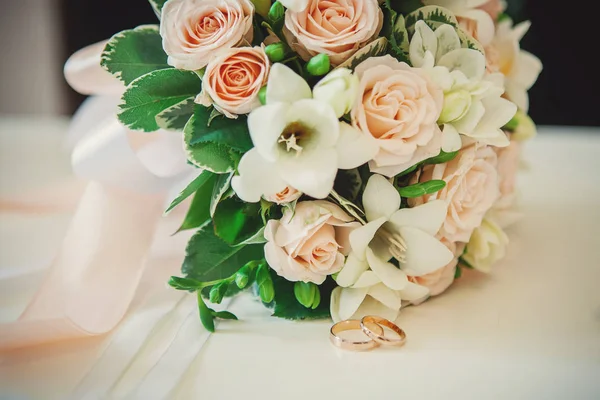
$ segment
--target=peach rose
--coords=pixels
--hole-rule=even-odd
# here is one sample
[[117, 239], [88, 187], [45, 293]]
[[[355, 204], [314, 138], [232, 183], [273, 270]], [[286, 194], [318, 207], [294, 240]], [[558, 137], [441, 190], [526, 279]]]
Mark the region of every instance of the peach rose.
[[292, 187], [288, 186], [285, 189], [275, 194], [263, 197], [268, 201], [278, 204], [278, 205], [292, 202], [298, 199], [302, 196], [302, 192], [299, 191]]
[[375, 139], [381, 149], [370, 163], [371, 171], [391, 177], [405, 170], [418, 162], [439, 154], [442, 142], [442, 133], [437, 124], [443, 104], [443, 91], [432, 82], [424, 71], [418, 68], [413, 68], [404, 63], [399, 62], [391, 56], [387, 55], [382, 57], [375, 57], [368, 59], [357, 66], [355, 72], [360, 79], [359, 98], [351, 113], [352, 123], [365, 134]]
[[249, 0], [168, 0], [162, 9], [160, 31], [163, 41], [163, 47], [168, 56], [168, 64], [177, 68], [187, 70], [197, 70], [206, 66], [211, 58], [244, 42], [251, 43], [253, 36], [252, 20], [255, 9]]
[[323, 53], [328, 55], [332, 65], [338, 65], [346, 60], [362, 47], [376, 38], [382, 28], [383, 20], [383, 14], [376, 0], [308, 0], [308, 7], [301, 12], [286, 11], [284, 33], [292, 48], [306, 61], [316, 54]]
[[441, 228], [439, 235], [449, 241], [468, 242], [473, 230], [481, 225], [484, 215], [492, 206], [499, 196], [499, 182], [497, 168], [497, 157], [492, 147], [473, 144], [461, 150], [457, 156], [448, 163], [433, 165], [427, 165], [412, 178], [411, 183], [423, 182], [433, 180], [442, 180], [446, 181], [446, 186], [438, 192], [409, 200], [409, 205], [414, 207], [424, 203], [438, 199], [445, 200], [448, 204], [448, 211], [446, 219]]
[[350, 250], [349, 235], [353, 229], [361, 225], [357, 222], [352, 222], [352, 218], [336, 205], [325, 201], [308, 201], [298, 203], [294, 211], [286, 209], [281, 220], [270, 220], [267, 224], [265, 231], [265, 237], [268, 241], [265, 245], [265, 256], [268, 263], [279, 275], [290, 281], [312, 282], [318, 284], [323, 283], [327, 276], [340, 271], [344, 265], [345, 257]]
[[268, 58], [263, 48], [259, 47], [242, 47], [229, 49], [212, 59], [207, 66], [202, 82], [202, 91], [195, 102], [208, 106], [213, 105], [216, 109], [230, 118], [237, 118], [237, 114], [245, 114], [262, 105], [257, 97], [262, 86], [266, 84], [270, 66]]
[[513, 205], [515, 197], [515, 191], [516, 179], [520, 158], [521, 146], [519, 142], [511, 140], [509, 146], [502, 148], [494, 148], [498, 158], [498, 164], [497, 169], [498, 171], [500, 196], [494, 206], [496, 208], [507, 208]]
[[[429, 289], [429, 293], [428, 297], [433, 296], [437, 296], [443, 292], [453, 283], [459, 258], [462, 254], [465, 247], [465, 243], [457, 242], [450, 242], [445, 239], [440, 240], [456, 256], [447, 265], [431, 273], [421, 276], [409, 276], [408, 279], [412, 282], [428, 288]], [[419, 304], [427, 299], [425, 298], [413, 302], [413, 304]]]

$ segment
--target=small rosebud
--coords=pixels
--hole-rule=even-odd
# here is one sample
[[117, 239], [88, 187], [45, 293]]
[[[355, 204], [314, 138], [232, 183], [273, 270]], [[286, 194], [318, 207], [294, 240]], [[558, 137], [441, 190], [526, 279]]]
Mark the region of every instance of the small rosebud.
[[261, 104], [264, 105], [266, 104], [266, 96], [267, 86], [262, 86], [258, 93], [258, 98]]
[[286, 52], [286, 48], [285, 44], [281, 42], [273, 43], [265, 47], [265, 52], [269, 58], [273, 62], [277, 62], [282, 61], [285, 57]]
[[343, 68], [337, 68], [328, 74], [316, 84], [313, 90], [313, 97], [318, 100], [325, 102], [331, 105], [336, 113], [336, 117], [340, 118], [345, 114], [350, 112], [358, 95], [359, 87], [359, 80], [357, 76], [352, 73], [349, 69]]
[[268, 17], [271, 22], [277, 21], [278, 20], [284, 18], [285, 13], [285, 9], [282, 4], [278, 1], [276, 1], [271, 7], [268, 13]]
[[321, 53], [311, 58], [308, 62], [306, 67], [307, 71], [310, 75], [316, 76], [320, 76], [324, 75], [328, 73], [330, 69], [330, 60], [328, 55]]
[[307, 308], [315, 309], [319, 305], [320, 301], [320, 294], [318, 286], [313, 283], [309, 282], [296, 282], [294, 285], [294, 293], [296, 298], [300, 304]]

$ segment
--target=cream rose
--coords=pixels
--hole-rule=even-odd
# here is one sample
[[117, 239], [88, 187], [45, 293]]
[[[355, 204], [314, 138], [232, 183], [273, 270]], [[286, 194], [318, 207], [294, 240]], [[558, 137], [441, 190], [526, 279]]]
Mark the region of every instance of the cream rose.
[[322, 53], [327, 54], [330, 58], [331, 65], [338, 65], [345, 61], [359, 49], [377, 37], [382, 27], [383, 21], [383, 14], [376, 0], [308, 0], [308, 6], [302, 12], [286, 11], [284, 33], [292, 48], [305, 60], [309, 60], [312, 56]]
[[520, 158], [521, 144], [513, 139], [508, 146], [503, 148], [495, 148], [498, 158], [498, 164], [497, 169], [498, 171], [500, 196], [494, 206], [496, 208], [507, 208], [513, 205], [515, 197], [515, 191], [516, 179]]
[[160, 31], [163, 41], [163, 47], [168, 56], [168, 64], [177, 68], [187, 70], [197, 70], [206, 66], [212, 57], [216, 56], [229, 49], [245, 42], [250, 43], [253, 37], [253, 31], [252, 20], [255, 9], [249, 0], [168, 0], [162, 9]]
[[350, 250], [349, 235], [353, 229], [361, 225], [357, 222], [352, 222], [352, 218], [336, 205], [325, 201], [308, 201], [298, 203], [294, 211], [289, 209], [285, 211], [281, 220], [270, 220], [267, 224], [265, 231], [265, 237], [268, 241], [265, 245], [265, 256], [268, 263], [279, 275], [290, 281], [312, 282], [318, 284], [323, 283], [327, 276], [340, 271], [344, 265], [345, 257]]
[[408, 279], [412, 282], [428, 288], [429, 292], [428, 296], [422, 299], [411, 302], [414, 304], [420, 304], [429, 297], [438, 295], [442, 293], [453, 283], [459, 258], [462, 254], [465, 247], [465, 243], [455, 242], [450, 242], [446, 239], [442, 239], [441, 242], [454, 254], [454, 258], [445, 266], [435, 271], [425, 275], [419, 276], [409, 276]]
[[442, 237], [451, 242], [468, 242], [473, 230], [480, 225], [486, 212], [490, 209], [499, 196], [499, 182], [497, 168], [497, 157], [492, 147], [473, 144], [461, 150], [455, 158], [447, 163], [426, 166], [413, 177], [410, 183], [424, 182], [432, 180], [442, 180], [446, 181], [446, 186], [438, 192], [409, 200], [409, 205], [413, 207], [438, 199], [445, 200], [448, 204], [448, 212], [439, 234]]
[[257, 97], [262, 86], [266, 84], [270, 66], [268, 58], [263, 48], [259, 47], [242, 47], [229, 49], [210, 61], [206, 69], [202, 82], [202, 92], [195, 101], [206, 106], [214, 105], [216, 109], [230, 118], [237, 118], [237, 114], [245, 114], [262, 105]]
[[278, 205], [292, 202], [298, 199], [302, 196], [302, 192], [301, 192], [290, 186], [286, 186], [283, 190], [277, 193], [263, 197], [268, 201], [278, 204]]
[[439, 154], [442, 143], [442, 133], [437, 124], [442, 108], [444, 99], [443, 91], [434, 84], [423, 70], [411, 67], [388, 56], [370, 58], [358, 65], [355, 70], [360, 80], [359, 97], [351, 113], [352, 123], [365, 134], [375, 139], [381, 149], [370, 163], [371, 171], [391, 177], [407, 169], [416, 163]]
[[504, 258], [509, 241], [507, 236], [498, 224], [491, 220], [486, 218], [478, 228], [474, 231], [463, 255], [463, 259], [474, 268], [483, 272], [490, 272], [492, 265], [501, 259]]

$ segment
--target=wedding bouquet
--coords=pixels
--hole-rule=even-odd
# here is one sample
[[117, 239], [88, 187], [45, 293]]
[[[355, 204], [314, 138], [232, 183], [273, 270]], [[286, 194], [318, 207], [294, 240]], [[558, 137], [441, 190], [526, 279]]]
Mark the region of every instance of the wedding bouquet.
[[215, 318], [236, 319], [232, 313], [215, 311], [207, 306], [248, 288], [278, 317], [293, 319], [332, 318], [337, 321], [373, 313], [395, 321], [402, 306], [417, 304], [446, 290], [465, 268], [488, 272], [492, 264], [504, 256], [508, 240], [502, 229], [513, 220], [514, 184], [521, 142], [536, 133], [528, 114], [528, 91], [542, 68], [539, 59], [520, 49], [519, 43], [530, 23], [513, 24], [500, 0], [149, 0], [160, 19], [160, 25], [145, 25], [116, 34], [105, 46], [100, 65], [127, 85], [117, 118], [129, 129], [150, 132], [159, 130], [179, 131], [188, 159], [199, 173], [166, 209], [170, 211], [188, 198], [189, 208], [179, 230], [196, 230], [188, 244], [181, 277], [171, 277], [170, 286], [197, 294], [202, 325], [213, 332]]

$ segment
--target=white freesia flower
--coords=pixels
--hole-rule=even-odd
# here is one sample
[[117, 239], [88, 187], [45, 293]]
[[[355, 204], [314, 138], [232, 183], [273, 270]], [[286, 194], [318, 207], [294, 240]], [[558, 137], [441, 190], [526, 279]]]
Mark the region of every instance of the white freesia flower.
[[[414, 208], [400, 209], [401, 198], [397, 190], [382, 175], [373, 175], [369, 180], [363, 194], [363, 203], [368, 223], [352, 232], [350, 236], [351, 251], [344, 267], [335, 279], [340, 287], [332, 296], [331, 312], [334, 319], [346, 319], [357, 313], [362, 314], [363, 309], [358, 310], [364, 302], [368, 307], [377, 306], [384, 308], [379, 314], [397, 316], [402, 300], [412, 301], [427, 296], [428, 289], [409, 281], [407, 275], [420, 276], [434, 271], [448, 264], [454, 256], [435, 236], [445, 219], [448, 205], [443, 201], [433, 201]], [[389, 262], [392, 257], [399, 261], [400, 269]], [[372, 299], [365, 302], [367, 295]]]
[[344, 68], [335, 69], [318, 82], [313, 89], [313, 95], [315, 99], [323, 101], [330, 104], [334, 109], [338, 118], [349, 112], [352, 108], [358, 96], [359, 86], [359, 78], [348, 69]]
[[267, 86], [266, 100], [267, 104], [252, 111], [248, 118], [248, 125], [251, 138], [255, 147], [243, 156], [238, 167], [239, 176], [232, 178], [232, 187], [241, 199], [248, 202], [258, 202], [262, 196], [280, 192], [290, 186], [314, 198], [321, 199], [326, 197], [331, 191], [338, 168], [350, 170], [371, 160], [377, 151], [377, 146], [357, 130], [349, 125], [339, 121], [334, 110], [329, 104], [312, 98], [311, 89], [304, 79], [283, 64], [275, 63], [271, 69]]
[[505, 20], [498, 24], [496, 35], [492, 44], [493, 48], [498, 52], [499, 71], [505, 76], [506, 95], [513, 102], [524, 112], [528, 112], [529, 102], [527, 91], [534, 85], [542, 69], [542, 63], [537, 57], [528, 52], [521, 50], [519, 42], [528, 30], [530, 26], [530, 21], [523, 22], [513, 27], [511, 20]]
[[516, 113], [517, 107], [511, 102], [501, 97], [504, 91], [503, 78], [500, 74], [486, 74], [486, 60], [484, 55], [474, 49], [460, 48], [460, 40], [454, 28], [446, 24], [442, 25], [434, 32], [424, 21], [418, 21], [415, 26], [415, 33], [411, 41], [409, 53], [411, 62], [425, 69], [444, 92], [444, 104], [438, 123], [444, 125], [444, 151], [457, 151], [460, 147], [459, 133], [482, 143], [500, 147], [508, 146], [508, 140], [501, 129]]
[[289, 9], [294, 12], [300, 12], [304, 11], [307, 7], [309, 2], [309, 0], [279, 0], [279, 1], [285, 8]]
[[507, 236], [499, 225], [489, 218], [485, 218], [482, 223], [473, 233], [467, 245], [465, 253], [463, 255], [463, 259], [476, 269], [485, 272], [490, 272], [493, 264], [503, 258], [504, 258], [509, 240]]

